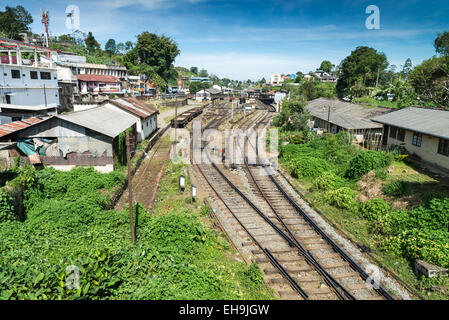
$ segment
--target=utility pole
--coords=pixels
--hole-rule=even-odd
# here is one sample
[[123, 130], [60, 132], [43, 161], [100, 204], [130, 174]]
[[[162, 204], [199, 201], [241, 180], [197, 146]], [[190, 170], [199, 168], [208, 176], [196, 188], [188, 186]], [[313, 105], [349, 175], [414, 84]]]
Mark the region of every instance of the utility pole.
[[133, 205], [132, 184], [131, 168], [130, 159], [130, 140], [129, 133], [130, 132], [126, 131], [126, 136], [127, 158], [128, 179], [129, 201], [129, 205], [130, 221], [131, 237], [131, 241], [134, 245], [135, 241], [135, 230], [134, 226], [133, 209]]
[[328, 109], [328, 120], [327, 118], [328, 126], [328, 133], [329, 133], [331, 128], [330, 121], [330, 117], [331, 107], [329, 104]]
[[176, 146], [177, 142], [177, 104], [175, 104], [175, 110], [174, 127], [174, 153], [175, 159], [177, 156], [177, 150]]
[[380, 68], [379, 66], [378, 70], [376, 84], [376, 88], [378, 88], [378, 84], [380, 72]]

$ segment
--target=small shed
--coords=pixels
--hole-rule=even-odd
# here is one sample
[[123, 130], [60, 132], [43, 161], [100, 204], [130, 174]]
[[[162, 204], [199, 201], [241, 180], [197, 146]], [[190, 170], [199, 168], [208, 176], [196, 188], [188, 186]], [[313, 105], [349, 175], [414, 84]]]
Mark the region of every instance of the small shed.
[[90, 109], [51, 117], [37, 123], [7, 134], [0, 137], [0, 141], [8, 141], [17, 142], [17, 148], [35, 164], [39, 163], [43, 165], [54, 167], [61, 170], [69, 170], [76, 166], [92, 166], [97, 170], [103, 172], [111, 172], [115, 167], [115, 161], [117, 153], [118, 138], [120, 134], [132, 127], [133, 136], [136, 135], [136, 118], [109, 106], [105, 105]]

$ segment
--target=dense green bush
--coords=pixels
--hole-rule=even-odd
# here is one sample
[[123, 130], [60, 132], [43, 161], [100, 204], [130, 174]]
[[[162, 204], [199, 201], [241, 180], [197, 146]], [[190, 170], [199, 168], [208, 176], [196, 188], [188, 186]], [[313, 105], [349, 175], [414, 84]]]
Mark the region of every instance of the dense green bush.
[[297, 158], [289, 163], [295, 176], [300, 177], [304, 177], [315, 178], [319, 176], [324, 172], [330, 170], [331, 166], [324, 160], [318, 158], [306, 156], [306, 157]]
[[360, 207], [360, 213], [361, 213], [363, 217], [370, 221], [377, 221], [381, 216], [385, 216], [387, 214], [391, 211], [391, 206], [382, 199], [378, 198], [374, 199], [372, 199], [367, 201], [367, 202], [362, 204]]
[[357, 203], [355, 199], [356, 195], [357, 195], [356, 192], [351, 189], [347, 187], [342, 187], [342, 188], [335, 190], [327, 191], [324, 197], [327, 202], [332, 205], [338, 208], [343, 209], [347, 209], [351, 210], [355, 209]]
[[345, 182], [344, 179], [329, 171], [325, 171], [327, 172], [323, 172], [316, 180], [315, 179], [314, 186], [316, 189], [325, 191], [334, 190], [339, 188], [343, 186]]
[[[183, 205], [181, 209], [161, 217], [151, 218], [143, 206], [136, 206], [135, 215], [137, 241], [135, 245], [130, 244], [129, 214], [127, 210], [119, 211], [105, 209], [114, 186], [120, 183], [122, 175], [118, 173], [102, 174], [87, 168], [78, 168], [69, 172], [60, 172], [49, 168], [40, 171], [20, 172], [16, 182], [26, 186], [25, 192], [27, 217], [25, 221], [9, 220], [0, 222], [0, 299], [265, 299], [270, 297], [260, 285], [260, 276], [255, 268], [229, 261], [225, 248], [229, 248], [227, 241], [211, 229], [207, 229], [199, 219], [188, 212], [189, 208]], [[177, 170], [164, 176], [163, 184], [153, 209], [165, 200], [168, 192], [177, 192], [177, 182], [181, 170]], [[73, 273], [68, 266], [76, 266], [79, 270], [79, 288], [68, 288], [66, 282]], [[167, 170], [172, 170], [174, 166], [167, 166]], [[248, 274], [252, 279], [244, 279]]]
[[398, 180], [382, 185], [382, 190], [384, 194], [390, 197], [396, 197], [407, 196], [412, 194], [412, 188], [410, 183], [405, 181], [399, 180]]
[[15, 219], [15, 215], [13, 199], [12, 198], [8, 192], [2, 189], [0, 189], [0, 223], [6, 221], [11, 221]]
[[449, 267], [449, 232], [441, 230], [411, 229], [400, 233], [399, 235], [390, 237], [383, 241], [382, 246], [385, 251], [397, 254], [401, 254], [410, 260], [420, 259], [437, 265], [445, 268]]
[[385, 168], [391, 164], [393, 160], [393, 156], [386, 153], [369, 150], [367, 151], [362, 151], [354, 157], [351, 161], [348, 169], [345, 175], [348, 179], [360, 179], [366, 174], [373, 170], [381, 168]]

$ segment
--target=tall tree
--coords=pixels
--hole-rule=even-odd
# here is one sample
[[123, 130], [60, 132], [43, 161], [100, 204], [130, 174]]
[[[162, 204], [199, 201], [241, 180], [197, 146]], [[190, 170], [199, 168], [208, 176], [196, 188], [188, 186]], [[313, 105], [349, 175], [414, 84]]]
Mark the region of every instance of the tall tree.
[[191, 66], [193, 67], [190, 68], [190, 72], [191, 72], [196, 75], [198, 74], [198, 67]]
[[20, 34], [21, 33], [27, 32], [31, 31], [30, 24], [33, 23], [33, 19], [30, 13], [29, 13], [23, 6], [19, 5], [15, 7], [6, 6], [4, 11], [0, 11], [0, 32], [8, 38], [16, 40], [23, 40]]
[[207, 70], [205, 69], [201, 69], [199, 72], [199, 76], [202, 77], [208, 77], [209, 75]]
[[445, 56], [449, 56], [449, 31], [445, 31], [443, 34], [438, 33], [437, 37], [434, 42], [434, 46], [437, 53], [442, 55]]
[[388, 67], [388, 62], [385, 54], [376, 51], [375, 49], [367, 47], [357, 47], [351, 54], [342, 61], [341, 65], [340, 76], [336, 88], [339, 97], [349, 94], [350, 89], [358, 82], [361, 77], [362, 83], [359, 84], [367, 87], [376, 85], [378, 81], [378, 76]]
[[321, 64], [319, 69], [324, 71], [328, 73], [330, 73], [332, 70], [333, 66], [332, 62], [328, 61], [329, 60], [324, 60]]
[[401, 72], [401, 75], [404, 80], [407, 80], [409, 76], [409, 75], [412, 70], [413, 64], [412, 66], [412, 61], [409, 57], [405, 62]]
[[95, 38], [92, 33], [93, 32], [89, 32], [85, 40], [84, 40], [86, 47], [87, 50], [89, 54], [92, 54], [101, 49], [101, 47], [99, 43]]
[[114, 39], [110, 39], [106, 42], [105, 47], [105, 51], [109, 53], [111, 55], [115, 54], [117, 49], [116, 41]]
[[167, 88], [168, 81], [176, 78], [178, 74], [173, 65], [176, 57], [180, 52], [176, 43], [171, 39], [163, 35], [159, 36], [155, 34], [147, 32], [144, 32], [138, 36], [138, 41], [134, 48], [125, 55], [124, 60], [125, 66], [137, 72], [143, 73], [152, 80], [159, 87], [164, 90]]

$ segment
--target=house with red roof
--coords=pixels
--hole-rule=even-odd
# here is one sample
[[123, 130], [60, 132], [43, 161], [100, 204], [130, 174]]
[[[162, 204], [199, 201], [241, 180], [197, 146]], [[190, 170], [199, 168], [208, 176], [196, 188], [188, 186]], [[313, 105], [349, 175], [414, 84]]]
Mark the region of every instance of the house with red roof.
[[119, 78], [114, 76], [108, 75], [84, 74], [80, 74], [76, 77], [78, 78], [79, 90], [82, 95], [88, 95], [86, 94], [97, 95], [106, 95], [113, 94], [118, 95], [123, 94], [121, 86], [121, 82]]

